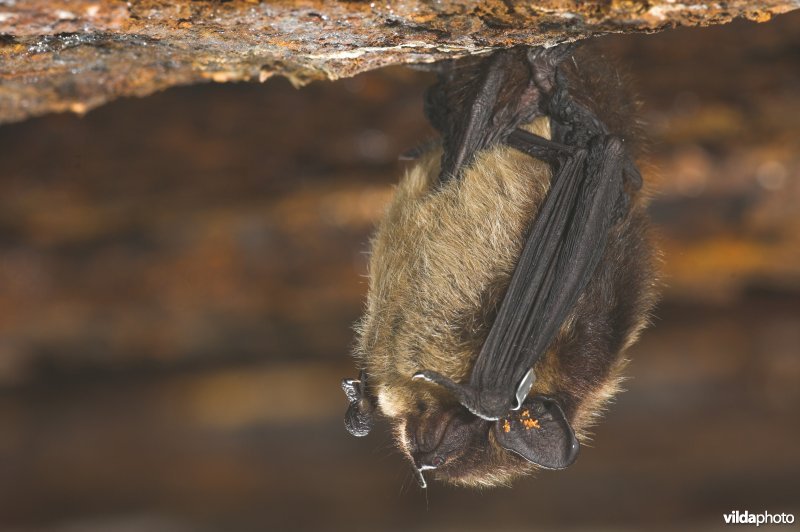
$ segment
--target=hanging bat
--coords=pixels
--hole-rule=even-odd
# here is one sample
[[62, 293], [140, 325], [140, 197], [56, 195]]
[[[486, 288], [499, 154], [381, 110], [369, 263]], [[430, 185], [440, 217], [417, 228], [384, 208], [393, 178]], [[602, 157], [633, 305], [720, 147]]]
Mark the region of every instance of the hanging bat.
[[[574, 61], [573, 45], [548, 48], [514, 48], [481, 58], [467, 58], [437, 65], [439, 81], [427, 91], [425, 114], [441, 135], [441, 143], [423, 153], [401, 182], [372, 242], [366, 314], [357, 327], [356, 357], [361, 377], [342, 381], [350, 404], [344, 417], [347, 430], [357, 436], [367, 435], [378, 412], [390, 421], [399, 447], [412, 463], [420, 484], [425, 487], [424, 471], [430, 470], [436, 479], [467, 486], [497, 486], [538, 468], [561, 469], [573, 463], [589, 428], [618, 388], [625, 351], [645, 324], [655, 298], [652, 248], [648, 239], [641, 177], [631, 155], [635, 119], [624, 114], [636, 105], [616, 76], [606, 88], [593, 89], [596, 62], [590, 58], [585, 69]], [[597, 104], [600, 95], [612, 103]]]

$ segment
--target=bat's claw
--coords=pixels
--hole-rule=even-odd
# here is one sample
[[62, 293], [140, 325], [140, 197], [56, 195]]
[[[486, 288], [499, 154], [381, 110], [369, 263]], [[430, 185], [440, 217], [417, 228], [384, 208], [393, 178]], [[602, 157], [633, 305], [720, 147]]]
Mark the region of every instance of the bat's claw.
[[[412, 380], [424, 380], [442, 386], [453, 394], [460, 404], [473, 414], [482, 419], [489, 421], [495, 421], [506, 415], [509, 411], [519, 408], [526, 396], [533, 382], [533, 375], [532, 370], [526, 375], [512, 399], [505, 394], [501, 395], [491, 391], [482, 393], [472, 385], [465, 385], [457, 383], [448, 378], [430, 370], [424, 370], [416, 373], [412, 376]], [[519, 397], [525, 387], [524, 396]]]
[[535, 376], [531, 367], [523, 377], [518, 386], [515, 396], [515, 403], [512, 407], [512, 410], [519, 410], [529, 393], [535, 380]]
[[425, 479], [423, 474], [423, 470], [416, 467], [414, 467], [415, 476], [417, 481], [420, 488], [425, 489], [427, 488], [427, 483]]

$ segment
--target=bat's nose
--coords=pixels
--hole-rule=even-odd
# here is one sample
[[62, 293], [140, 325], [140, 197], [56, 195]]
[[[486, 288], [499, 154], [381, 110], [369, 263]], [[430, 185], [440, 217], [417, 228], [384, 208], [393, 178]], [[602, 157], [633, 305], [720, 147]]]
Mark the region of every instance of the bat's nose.
[[414, 452], [412, 455], [412, 459], [416, 468], [421, 471], [436, 469], [442, 466], [446, 462], [446, 458], [443, 454], [435, 452]]

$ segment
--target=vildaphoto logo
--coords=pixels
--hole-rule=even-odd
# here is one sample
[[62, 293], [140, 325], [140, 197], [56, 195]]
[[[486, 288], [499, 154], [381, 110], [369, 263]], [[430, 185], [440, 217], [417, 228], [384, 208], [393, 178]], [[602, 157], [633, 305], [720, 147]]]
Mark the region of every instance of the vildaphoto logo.
[[794, 514], [789, 513], [781, 513], [771, 514], [768, 512], [756, 513], [752, 513], [748, 511], [739, 511], [737, 510], [723, 515], [725, 524], [745, 524], [759, 526], [765, 524], [793, 524], [795, 520]]

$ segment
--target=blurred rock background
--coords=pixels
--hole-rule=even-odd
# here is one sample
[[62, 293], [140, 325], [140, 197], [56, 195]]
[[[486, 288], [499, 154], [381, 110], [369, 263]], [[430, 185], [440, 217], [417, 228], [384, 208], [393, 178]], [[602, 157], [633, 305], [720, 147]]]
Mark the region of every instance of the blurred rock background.
[[341, 425], [345, 404], [338, 381], [356, 373], [348, 356], [365, 289], [367, 238], [404, 166], [396, 156], [432, 134], [420, 110], [430, 75], [398, 67], [296, 90], [283, 80], [172, 89], [148, 98], [117, 101], [81, 117], [54, 115], [0, 127], [0, 528], [14, 530], [526, 530], [723, 528], [722, 514], [735, 510], [800, 513], [800, 173], [800, 14], [792, 13], [762, 24], [741, 21], [726, 26], [600, 38], [595, 44], [636, 78], [653, 144], [642, 167], [658, 191], [651, 208], [663, 250], [664, 296], [651, 326], [632, 351], [627, 388], [597, 430], [595, 442], [571, 469], [518, 482], [514, 488], [476, 493], [437, 485], [422, 493], [382, 429], [365, 439], [350, 438]]

